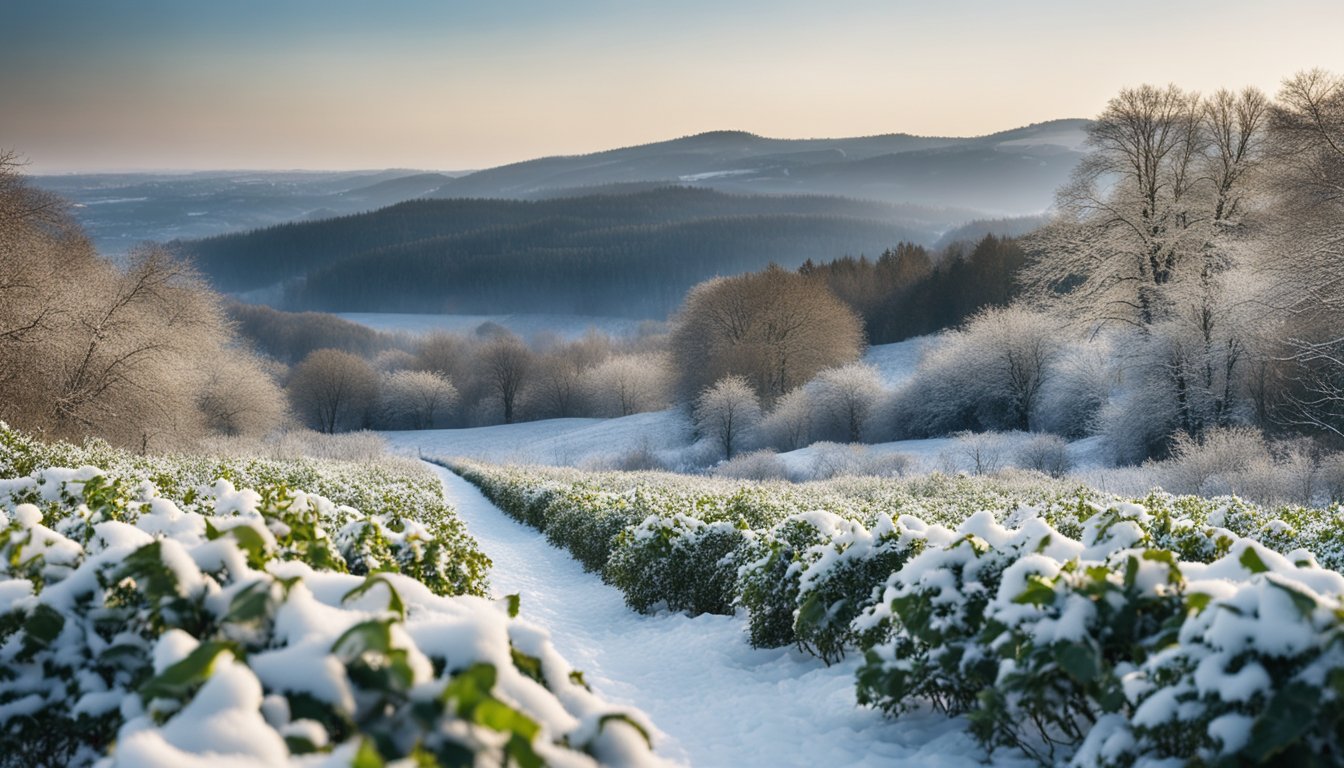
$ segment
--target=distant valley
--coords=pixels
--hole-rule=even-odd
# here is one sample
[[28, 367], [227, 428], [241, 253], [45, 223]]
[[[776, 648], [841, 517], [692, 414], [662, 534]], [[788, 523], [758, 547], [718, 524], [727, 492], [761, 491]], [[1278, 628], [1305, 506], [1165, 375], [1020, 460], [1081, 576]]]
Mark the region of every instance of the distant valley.
[[835, 139], [773, 139], [736, 131], [721, 131], [585, 155], [548, 157], [465, 174], [394, 170], [370, 172], [205, 172], [185, 174], [104, 174], [37, 177], [34, 182], [74, 202], [74, 212], [101, 251], [118, 256], [143, 241], [168, 242], [192, 257], [217, 287], [250, 300], [293, 308], [347, 311], [470, 313], [522, 311], [664, 317], [692, 284], [711, 276], [849, 255], [875, 257], [901, 240], [935, 246], [988, 233], [1017, 234], [1033, 227], [1081, 156], [1087, 121], [1057, 120], [976, 138], [921, 137], [901, 134]]

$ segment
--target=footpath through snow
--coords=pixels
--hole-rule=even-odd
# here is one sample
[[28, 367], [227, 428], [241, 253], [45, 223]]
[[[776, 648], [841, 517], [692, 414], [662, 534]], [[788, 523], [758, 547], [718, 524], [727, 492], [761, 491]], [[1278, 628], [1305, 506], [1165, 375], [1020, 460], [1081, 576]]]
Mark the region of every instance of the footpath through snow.
[[[490, 579], [495, 595], [520, 594], [522, 615], [549, 628], [555, 646], [584, 676], [600, 697], [642, 708], [663, 732], [656, 742], [660, 755], [696, 766], [924, 766], [942, 768], [982, 765], [986, 757], [966, 731], [964, 722], [932, 712], [911, 713], [892, 720], [856, 704], [854, 690], [855, 657], [829, 667], [794, 649], [752, 649], [748, 643], [741, 618], [707, 615], [692, 618], [677, 614], [643, 616], [627, 609], [620, 592], [586, 571], [565, 552], [550, 545], [541, 533], [510, 519], [463, 479], [441, 467], [430, 465], [442, 479], [446, 495], [493, 564]], [[1030, 764], [995, 753], [994, 764]]]

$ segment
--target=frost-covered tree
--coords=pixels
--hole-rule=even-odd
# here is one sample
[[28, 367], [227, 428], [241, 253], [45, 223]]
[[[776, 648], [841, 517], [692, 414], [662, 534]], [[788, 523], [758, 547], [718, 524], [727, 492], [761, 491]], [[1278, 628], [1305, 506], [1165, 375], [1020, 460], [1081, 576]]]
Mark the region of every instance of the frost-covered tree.
[[1020, 306], [983, 309], [960, 330], [945, 335], [922, 359], [915, 375], [898, 395], [893, 407], [902, 432], [915, 436], [946, 434], [958, 430], [1033, 429], [1038, 398], [1063, 343], [1058, 322], [1046, 314]]
[[810, 393], [804, 388], [797, 388], [777, 399], [772, 409], [762, 420], [759, 426], [759, 431], [764, 443], [780, 451], [792, 451], [809, 445], [812, 441], [812, 405]]
[[402, 370], [382, 375], [379, 395], [384, 409], [390, 417], [409, 423], [413, 429], [427, 429], [434, 425], [436, 417], [443, 415], [457, 403], [458, 391], [447, 378], [433, 372]]
[[1047, 298], [1075, 316], [1094, 321], [1115, 322], [1145, 327], [1167, 318], [1186, 295], [1204, 290], [1203, 282], [1227, 266], [1226, 240], [1236, 236], [1252, 203], [1248, 199], [1253, 172], [1260, 162], [1269, 103], [1260, 91], [1220, 92], [1207, 100], [1173, 86], [1162, 88], [1147, 85], [1121, 91], [1089, 127], [1089, 150], [1058, 197], [1059, 217], [1031, 239], [1037, 255], [1026, 271], [1026, 279], [1040, 297]]
[[711, 439], [721, 450], [724, 459], [731, 459], [748, 441], [761, 419], [761, 406], [755, 391], [745, 378], [740, 376], [726, 376], [706, 389], [696, 401], [693, 416], [697, 431], [704, 437]]
[[324, 349], [312, 352], [293, 369], [287, 388], [296, 412], [322, 432], [329, 433], [361, 426], [368, 412], [376, 401], [378, 390], [378, 376], [366, 361], [355, 355], [337, 350]]
[[657, 410], [667, 407], [670, 401], [668, 363], [664, 354], [617, 355], [588, 370], [584, 375], [586, 392], [598, 415], [612, 417]]
[[235, 349], [231, 354], [214, 358], [208, 362], [205, 378], [199, 396], [199, 406], [211, 431], [224, 436], [261, 437], [285, 425], [287, 408], [285, 395], [264, 361], [249, 353]]
[[865, 438], [870, 420], [884, 393], [884, 389], [877, 371], [871, 366], [860, 361], [821, 372], [807, 387], [816, 408], [823, 416], [828, 425], [827, 431], [834, 433], [850, 444], [860, 442]]
[[1285, 82], [1273, 111], [1271, 142], [1274, 164], [1272, 181], [1277, 197], [1274, 239], [1271, 247], [1285, 254], [1290, 273], [1278, 269], [1274, 275], [1285, 285], [1296, 332], [1291, 340], [1298, 368], [1290, 398], [1293, 406], [1289, 420], [1302, 428], [1325, 430], [1344, 439], [1344, 338], [1338, 330], [1344, 326], [1344, 78], [1317, 69], [1301, 73]]
[[824, 283], [772, 266], [761, 272], [709, 280], [691, 289], [675, 322], [670, 343], [679, 396], [688, 399], [725, 376], [743, 376], [763, 400], [771, 402], [814, 376], [818, 371], [857, 359], [863, 346], [863, 326], [854, 311], [834, 296]]

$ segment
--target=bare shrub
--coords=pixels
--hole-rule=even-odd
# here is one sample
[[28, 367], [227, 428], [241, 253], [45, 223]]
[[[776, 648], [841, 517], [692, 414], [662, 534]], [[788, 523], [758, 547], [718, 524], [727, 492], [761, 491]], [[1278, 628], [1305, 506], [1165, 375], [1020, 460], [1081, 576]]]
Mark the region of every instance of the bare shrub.
[[1036, 434], [1017, 450], [1016, 461], [1020, 467], [1041, 472], [1057, 478], [1067, 473], [1071, 467], [1071, 461], [1068, 455], [1067, 442], [1056, 435], [1046, 434]]
[[758, 450], [742, 454], [715, 467], [710, 474], [719, 477], [759, 481], [788, 479], [787, 465], [771, 450]]
[[969, 471], [976, 475], [993, 474], [1002, 468], [1005, 462], [1006, 442], [1003, 435], [997, 432], [960, 432], [955, 435], [955, 453], [967, 464]]

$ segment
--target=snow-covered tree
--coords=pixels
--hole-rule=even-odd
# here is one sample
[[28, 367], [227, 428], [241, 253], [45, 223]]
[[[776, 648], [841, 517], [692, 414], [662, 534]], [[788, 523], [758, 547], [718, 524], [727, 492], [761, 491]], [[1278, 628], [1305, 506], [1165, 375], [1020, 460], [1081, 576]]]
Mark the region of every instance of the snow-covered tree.
[[458, 391], [449, 379], [435, 373], [426, 371], [399, 370], [382, 376], [380, 386], [380, 400], [389, 417], [407, 422], [415, 429], [425, 429], [433, 426], [436, 418], [450, 410], [458, 401]]
[[710, 439], [721, 449], [724, 459], [731, 459], [748, 441], [761, 419], [761, 405], [755, 391], [743, 376], [726, 376], [706, 389], [696, 401], [693, 416], [697, 430], [701, 435]]
[[1249, 88], [1239, 94], [1220, 92], [1207, 100], [1173, 86], [1162, 88], [1147, 85], [1122, 90], [1089, 127], [1090, 150], [1058, 197], [1059, 216], [1031, 240], [1037, 255], [1025, 275], [1040, 297], [1049, 299], [1076, 317], [1092, 321], [1124, 323], [1144, 327], [1167, 318], [1185, 294], [1204, 290], [1202, 283], [1227, 266], [1228, 258], [1223, 241], [1235, 237], [1252, 202], [1248, 200], [1253, 172], [1263, 158], [1262, 148], [1269, 103], [1261, 92]]
[[1290, 78], [1281, 90], [1273, 112], [1271, 136], [1274, 164], [1272, 179], [1278, 199], [1274, 249], [1285, 254], [1291, 273], [1276, 272], [1274, 276], [1286, 285], [1297, 332], [1292, 340], [1298, 366], [1297, 385], [1291, 392], [1291, 422], [1309, 429], [1322, 429], [1344, 438], [1344, 338], [1338, 330], [1344, 326], [1344, 78], [1317, 69]]
[[884, 389], [877, 371], [871, 366], [861, 362], [857, 362], [823, 371], [806, 387], [815, 404], [815, 408], [823, 417], [828, 426], [827, 430], [849, 443], [861, 442], [865, 437], [869, 423], [878, 404], [884, 393]]
[[779, 451], [792, 451], [806, 446], [811, 443], [812, 407], [811, 397], [805, 388], [799, 387], [777, 399], [774, 406], [762, 420], [759, 429], [763, 442]]
[[668, 364], [664, 354], [615, 355], [584, 373], [585, 389], [596, 413], [601, 416], [614, 417], [662, 409], [668, 406], [670, 398]]

